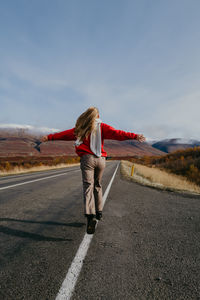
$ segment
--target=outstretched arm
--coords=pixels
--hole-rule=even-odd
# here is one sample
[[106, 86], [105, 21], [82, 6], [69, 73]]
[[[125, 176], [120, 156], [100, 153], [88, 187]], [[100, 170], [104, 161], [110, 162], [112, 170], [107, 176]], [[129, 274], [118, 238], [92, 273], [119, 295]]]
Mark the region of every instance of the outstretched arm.
[[136, 134], [132, 132], [128, 132], [120, 130], [116, 130], [116, 129], [104, 123], [102, 123], [102, 131], [103, 137], [104, 139], [119, 140], [121, 141], [131, 139], [135, 139], [141, 142], [145, 141], [145, 137], [141, 134]]
[[45, 142], [49, 140], [65, 140], [67, 141], [76, 140], [76, 136], [74, 134], [74, 128], [67, 130], [57, 133], [53, 134], [50, 134], [42, 137], [41, 140], [43, 142]]

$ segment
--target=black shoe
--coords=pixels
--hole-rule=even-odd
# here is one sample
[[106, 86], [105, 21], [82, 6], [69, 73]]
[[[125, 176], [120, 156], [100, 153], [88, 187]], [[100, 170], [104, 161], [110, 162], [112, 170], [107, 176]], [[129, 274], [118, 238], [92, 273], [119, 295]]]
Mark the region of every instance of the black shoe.
[[101, 220], [102, 218], [102, 211], [97, 211], [96, 214], [96, 218], [97, 220]]
[[94, 234], [97, 221], [95, 217], [92, 215], [88, 215], [87, 218], [87, 233], [90, 234]]

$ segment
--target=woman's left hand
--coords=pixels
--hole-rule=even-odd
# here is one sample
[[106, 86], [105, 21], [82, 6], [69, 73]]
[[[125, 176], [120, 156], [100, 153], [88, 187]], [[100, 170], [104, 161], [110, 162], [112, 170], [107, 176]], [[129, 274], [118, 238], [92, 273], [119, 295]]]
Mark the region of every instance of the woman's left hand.
[[43, 136], [40, 141], [43, 142], [49, 141], [48, 140], [48, 136]]

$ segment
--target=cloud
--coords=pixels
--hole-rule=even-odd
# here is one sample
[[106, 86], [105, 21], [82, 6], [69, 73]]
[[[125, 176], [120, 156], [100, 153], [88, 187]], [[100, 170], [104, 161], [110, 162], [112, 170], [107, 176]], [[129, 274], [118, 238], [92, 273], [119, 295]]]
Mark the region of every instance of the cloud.
[[[158, 118], [158, 122], [162, 123], [172, 129], [171, 130], [171, 134], [179, 134], [180, 137], [187, 138], [199, 138], [200, 126], [199, 118], [200, 104], [200, 91], [196, 90], [196, 91], [181, 96], [169, 102], [162, 105], [162, 112]], [[162, 118], [164, 114], [165, 118]]]
[[[13, 59], [6, 63], [8, 77], [0, 81], [0, 85], [5, 89], [13, 91], [13, 94], [8, 96], [10, 107], [16, 106], [18, 114], [21, 112], [21, 119], [23, 120], [23, 114], [26, 116], [31, 106], [33, 114], [30, 119], [32, 124], [41, 124], [41, 117], [43, 116], [43, 124], [51, 124], [57, 127], [71, 126], [75, 121], [79, 114], [90, 106], [97, 106], [100, 110], [103, 121], [119, 129], [144, 133], [147, 137], [158, 139], [175, 137], [198, 138], [200, 127], [198, 113], [200, 109], [200, 92], [191, 92], [185, 93], [184, 89], [175, 90], [164, 93], [162, 88], [154, 86], [146, 85], [140, 81], [132, 83], [122, 80], [121, 84], [115, 77], [115, 70], [110, 70], [107, 74], [104, 67], [101, 71], [95, 73], [91, 63], [86, 67], [83, 61], [79, 66], [72, 63], [65, 70], [65, 64], [57, 66], [53, 73], [54, 65], [49, 68], [35, 65], [32, 63], [21, 60], [17, 61]], [[3, 119], [6, 122], [12, 122], [12, 118], [16, 122], [20, 122], [12, 117], [13, 112], [9, 111], [9, 120]], [[16, 80], [22, 81], [22, 87]]]
[[45, 69], [41, 67], [34, 66], [31, 64], [27, 63], [23, 61], [17, 61], [14, 60], [7, 62], [7, 65], [8, 73], [13, 76], [17, 79], [28, 83], [32, 86], [35, 87], [53, 89], [61, 89], [65, 88], [69, 86], [69, 83], [64, 79], [57, 76], [53, 73], [48, 72], [48, 69]]
[[58, 132], [59, 130], [59, 129], [44, 127], [37, 127], [29, 125], [13, 124], [0, 124], [0, 129], [6, 130], [7, 129], [19, 130], [20, 129], [26, 131], [26, 132], [31, 134], [36, 133], [44, 134]]

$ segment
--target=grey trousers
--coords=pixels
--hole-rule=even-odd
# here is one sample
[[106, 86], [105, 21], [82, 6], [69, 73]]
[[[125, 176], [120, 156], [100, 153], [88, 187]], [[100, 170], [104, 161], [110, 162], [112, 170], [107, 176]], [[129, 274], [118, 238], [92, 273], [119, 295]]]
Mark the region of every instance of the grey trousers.
[[102, 191], [102, 187], [101, 183], [103, 172], [105, 168], [106, 164], [106, 158], [104, 157], [95, 157], [97, 156], [91, 154], [87, 154], [82, 156], [80, 162], [80, 166], [82, 173], [83, 188], [84, 208], [84, 214], [90, 215], [91, 214], [95, 215], [97, 210], [98, 211], [102, 211], [103, 207]]

